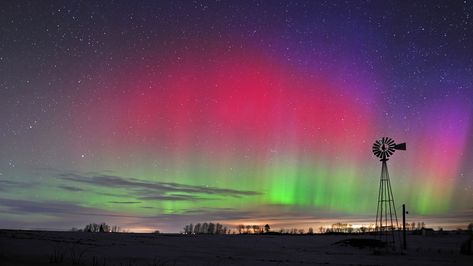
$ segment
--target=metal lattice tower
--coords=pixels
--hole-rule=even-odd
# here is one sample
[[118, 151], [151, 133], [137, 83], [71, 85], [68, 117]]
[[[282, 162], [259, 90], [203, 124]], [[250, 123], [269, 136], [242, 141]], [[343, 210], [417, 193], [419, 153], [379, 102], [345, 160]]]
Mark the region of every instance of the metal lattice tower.
[[373, 153], [379, 158], [382, 163], [377, 206], [377, 210], [375, 228], [378, 237], [389, 246], [394, 247], [396, 240], [396, 231], [399, 227], [393, 193], [392, 191], [387, 164], [388, 158], [397, 150], [406, 150], [406, 143], [397, 144], [390, 138], [384, 137], [379, 140], [376, 140], [372, 149]]

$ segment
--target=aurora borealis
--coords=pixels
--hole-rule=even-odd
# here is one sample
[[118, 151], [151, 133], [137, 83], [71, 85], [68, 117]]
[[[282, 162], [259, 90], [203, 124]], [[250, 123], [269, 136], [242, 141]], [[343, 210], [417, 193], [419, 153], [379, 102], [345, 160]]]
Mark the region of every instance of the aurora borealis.
[[389, 136], [399, 142], [407, 142], [407, 151], [397, 151], [388, 162], [396, 205], [407, 204], [412, 219], [442, 226], [462, 226], [473, 221], [473, 27], [472, 1], [175, 1], [3, 1], [0, 5], [0, 201], [0, 228], [64, 229], [102, 221], [137, 231], [155, 230], [176, 232], [190, 222], [216, 221], [226, 224], [247, 223], [268, 223], [277, 226], [315, 227], [336, 220], [368, 222], [375, 217], [378, 184], [381, 164], [371, 152], [371, 145], [378, 137]]

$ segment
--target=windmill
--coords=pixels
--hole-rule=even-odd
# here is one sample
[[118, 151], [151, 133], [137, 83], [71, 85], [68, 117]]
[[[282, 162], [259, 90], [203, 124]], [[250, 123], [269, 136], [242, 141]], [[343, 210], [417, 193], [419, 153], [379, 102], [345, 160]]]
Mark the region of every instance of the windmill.
[[395, 230], [399, 227], [396, 211], [387, 165], [388, 158], [393, 155], [396, 150], [406, 150], [406, 143], [396, 144], [392, 138], [384, 137], [375, 141], [372, 148], [374, 155], [378, 157], [382, 163], [377, 207], [377, 211], [375, 229], [380, 239], [386, 242], [388, 246], [394, 246], [395, 240]]

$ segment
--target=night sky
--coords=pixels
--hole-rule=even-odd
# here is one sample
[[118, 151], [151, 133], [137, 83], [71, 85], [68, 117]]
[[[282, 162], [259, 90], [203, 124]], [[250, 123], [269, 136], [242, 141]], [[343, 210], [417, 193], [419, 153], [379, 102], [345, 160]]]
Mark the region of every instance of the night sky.
[[213, 221], [230, 225], [242, 223], [270, 224], [274, 227], [315, 228], [338, 221], [360, 224], [374, 223], [381, 163], [371, 152], [371, 143], [383, 136], [390, 136], [397, 142], [407, 142], [407, 151], [396, 151], [388, 163], [396, 206], [406, 203], [411, 221], [424, 221], [428, 226], [450, 228], [465, 227], [473, 218], [473, 1], [73, 1], [7, 1], [0, 2], [0, 228], [70, 229], [92, 222], [106, 222], [133, 231], [179, 232], [186, 223]]

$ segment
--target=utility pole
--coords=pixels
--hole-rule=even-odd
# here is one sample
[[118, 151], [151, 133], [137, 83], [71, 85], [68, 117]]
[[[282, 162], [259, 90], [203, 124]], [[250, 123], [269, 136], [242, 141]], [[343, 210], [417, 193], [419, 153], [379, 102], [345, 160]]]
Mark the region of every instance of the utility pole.
[[407, 213], [405, 209], [405, 204], [402, 205], [403, 219], [403, 249], [407, 249], [406, 236], [406, 215]]

